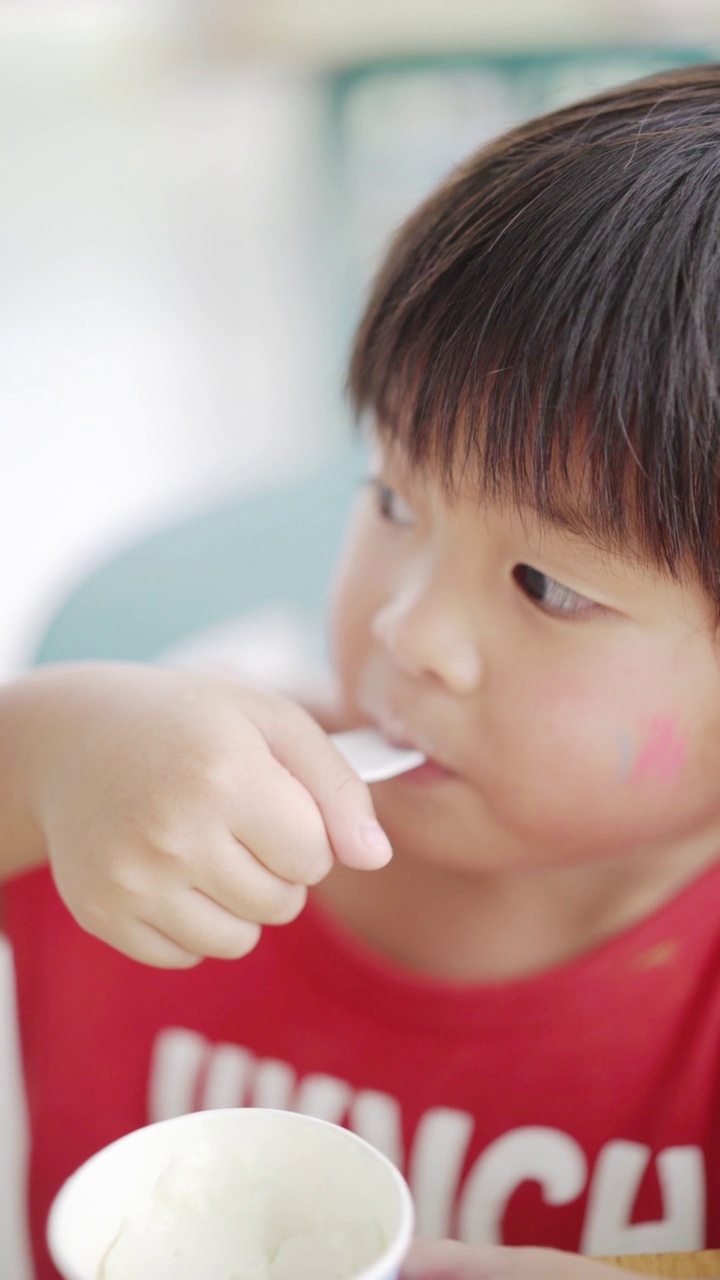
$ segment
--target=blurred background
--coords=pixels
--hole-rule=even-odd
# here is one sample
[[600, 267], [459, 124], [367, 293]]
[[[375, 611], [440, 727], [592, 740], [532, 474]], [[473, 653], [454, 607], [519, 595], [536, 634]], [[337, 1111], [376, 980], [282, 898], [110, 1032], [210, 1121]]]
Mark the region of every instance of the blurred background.
[[[720, 10], [713, 0], [416, 0], [0, 0], [0, 547], [0, 680], [30, 660], [47, 620], [76, 582], [120, 548], [193, 512], [314, 469], [344, 446], [349, 426], [342, 395], [344, 357], [365, 286], [391, 229], [428, 189], [472, 148], [511, 124], [554, 105], [661, 67], [720, 57]], [[0, 965], [0, 1272], [5, 1280], [28, 1280], [19, 1187], [24, 1138], [7, 955]]]

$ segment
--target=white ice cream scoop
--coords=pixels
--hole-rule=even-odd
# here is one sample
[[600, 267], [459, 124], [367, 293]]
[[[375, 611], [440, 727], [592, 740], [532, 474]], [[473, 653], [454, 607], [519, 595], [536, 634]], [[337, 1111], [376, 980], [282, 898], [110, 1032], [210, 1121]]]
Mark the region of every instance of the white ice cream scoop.
[[427, 759], [422, 752], [416, 749], [393, 746], [378, 732], [368, 726], [356, 729], [337, 733], [331, 735], [333, 741], [347, 761], [363, 780], [369, 783], [383, 781], [418, 767]]

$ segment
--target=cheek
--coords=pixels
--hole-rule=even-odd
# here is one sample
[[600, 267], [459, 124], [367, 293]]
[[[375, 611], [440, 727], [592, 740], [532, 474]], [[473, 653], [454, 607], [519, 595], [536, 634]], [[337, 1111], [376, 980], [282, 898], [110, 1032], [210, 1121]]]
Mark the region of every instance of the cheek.
[[667, 782], [675, 778], [688, 756], [691, 719], [684, 682], [652, 652], [607, 654], [602, 662], [564, 671], [561, 678], [538, 684], [533, 697], [535, 730], [540, 748], [560, 751], [594, 763], [607, 781], [621, 782], [654, 778]]
[[683, 725], [679, 717], [671, 714], [656, 715], [639, 725], [636, 734], [624, 733], [619, 736], [622, 751], [621, 778], [631, 786], [637, 786], [654, 781], [663, 784], [673, 784], [681, 772], [689, 754], [689, 732]]
[[587, 794], [616, 786], [622, 769], [627, 768], [626, 757], [632, 750], [626, 728], [627, 716], [620, 716], [596, 690], [592, 689], [541, 702], [533, 719], [533, 726], [524, 739], [531, 773], [547, 790], [566, 793], [570, 789]]
[[620, 672], [612, 682], [604, 672], [538, 689], [526, 691], [524, 715], [520, 706], [515, 722], [517, 735], [515, 747], [531, 788], [546, 794], [549, 799], [573, 796], [581, 805], [611, 797], [615, 803], [643, 792], [646, 797], [661, 789], [680, 785], [688, 765], [692, 743], [688, 717], [676, 708], [683, 705], [662, 682], [637, 674], [635, 678], [624, 678]]
[[710, 802], [701, 781], [709, 772], [701, 763], [698, 726], [679, 689], [671, 688], [652, 673], [638, 671], [635, 679], [578, 679], [556, 684], [535, 697], [517, 741], [514, 797], [504, 786], [502, 808], [517, 830], [537, 833], [560, 849], [610, 854], [614, 850], [684, 833], [707, 809]]
[[337, 564], [330, 590], [328, 606], [328, 631], [332, 662], [346, 692], [353, 684], [365, 661], [370, 643], [370, 626], [377, 606], [370, 585], [374, 580], [368, 565], [364, 542], [358, 529], [352, 524]]
[[346, 580], [339, 580], [334, 587], [330, 598], [328, 616], [328, 629], [330, 653], [332, 665], [340, 680], [342, 688], [346, 690], [363, 661], [363, 655], [367, 647], [367, 628], [360, 602]]

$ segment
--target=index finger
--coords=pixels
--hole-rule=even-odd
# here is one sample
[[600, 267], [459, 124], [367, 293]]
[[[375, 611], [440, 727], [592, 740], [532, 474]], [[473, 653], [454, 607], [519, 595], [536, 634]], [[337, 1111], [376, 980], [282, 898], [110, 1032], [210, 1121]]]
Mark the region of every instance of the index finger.
[[385, 865], [392, 855], [390, 842], [377, 820], [369, 789], [347, 762], [330, 738], [301, 707], [280, 699], [263, 698], [248, 712], [262, 733], [273, 755], [308, 791], [320, 811], [334, 855], [344, 864], [359, 869], [375, 869]]

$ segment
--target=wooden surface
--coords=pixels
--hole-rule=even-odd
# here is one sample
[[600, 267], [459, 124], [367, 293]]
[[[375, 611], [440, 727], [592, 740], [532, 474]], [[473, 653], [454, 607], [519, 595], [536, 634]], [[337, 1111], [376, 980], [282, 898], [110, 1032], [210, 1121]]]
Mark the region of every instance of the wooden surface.
[[657, 1277], [684, 1277], [688, 1280], [698, 1280], [705, 1277], [720, 1277], [720, 1251], [709, 1251], [693, 1253], [630, 1256], [604, 1259], [605, 1261], [625, 1270]]

